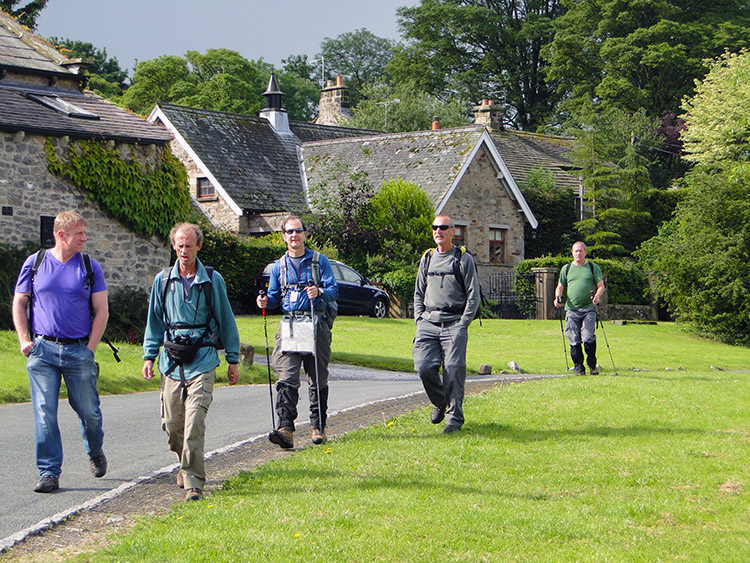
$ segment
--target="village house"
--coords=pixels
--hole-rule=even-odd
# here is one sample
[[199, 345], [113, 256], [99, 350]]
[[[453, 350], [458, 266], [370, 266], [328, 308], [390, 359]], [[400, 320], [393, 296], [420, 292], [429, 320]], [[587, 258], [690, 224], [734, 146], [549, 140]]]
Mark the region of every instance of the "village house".
[[273, 76], [265, 93], [266, 107], [258, 117], [159, 104], [153, 110], [148, 120], [164, 124], [174, 137], [173, 150], [188, 169], [192, 193], [214, 224], [242, 235], [261, 234], [279, 230], [284, 214], [308, 212], [310, 189], [333, 178], [343, 182], [350, 173], [363, 171], [376, 189], [386, 180], [399, 178], [424, 188], [437, 213], [446, 213], [456, 220], [458, 244], [465, 245], [476, 255], [481, 278], [486, 279], [499, 269], [509, 269], [524, 258], [524, 222], [536, 229], [537, 222], [518, 185], [535, 166], [552, 171], [558, 186], [578, 189], [580, 184], [564, 154], [570, 150], [570, 139], [505, 131], [500, 126], [500, 109], [487, 99], [475, 108], [475, 122], [473, 126], [441, 129], [436, 121], [432, 130], [392, 134], [344, 127], [350, 116], [348, 89], [340, 78], [328, 82], [321, 92], [320, 113], [314, 124], [290, 121], [281, 105], [281, 94]]
[[51, 173], [46, 149], [49, 141], [57, 158], [67, 159], [71, 142], [78, 140], [93, 140], [121, 153], [126, 158], [136, 158], [145, 168], [154, 169], [172, 137], [167, 131], [124, 110], [85, 89], [86, 79], [81, 61], [67, 59], [46, 42], [35, 36], [10, 17], [0, 14], [0, 241], [16, 245], [31, 241], [46, 248], [54, 244], [52, 228], [54, 217], [65, 209], [76, 209], [87, 221], [88, 242], [85, 249], [101, 263], [109, 288], [138, 287], [144, 289], [150, 288], [154, 276], [169, 260], [169, 251], [164, 241], [132, 232], [90, 199], [87, 191]]

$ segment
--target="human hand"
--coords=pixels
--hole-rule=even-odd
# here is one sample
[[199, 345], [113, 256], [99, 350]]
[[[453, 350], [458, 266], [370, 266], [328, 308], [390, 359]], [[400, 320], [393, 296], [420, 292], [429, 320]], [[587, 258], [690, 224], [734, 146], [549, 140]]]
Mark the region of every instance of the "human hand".
[[151, 380], [154, 376], [153, 366], [154, 364], [153, 360], [145, 360], [142, 370], [143, 377], [148, 380]]

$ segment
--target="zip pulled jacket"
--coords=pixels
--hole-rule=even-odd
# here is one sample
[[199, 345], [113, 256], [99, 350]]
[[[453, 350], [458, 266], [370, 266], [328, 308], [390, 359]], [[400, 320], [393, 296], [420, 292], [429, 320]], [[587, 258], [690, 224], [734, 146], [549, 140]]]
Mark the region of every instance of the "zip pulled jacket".
[[[153, 360], [158, 356], [158, 366], [161, 373], [167, 372], [173, 365], [162, 346], [166, 337], [166, 326], [164, 320], [164, 308], [166, 305], [167, 321], [171, 324], [202, 325], [209, 322], [208, 328], [169, 328], [173, 339], [178, 335], [184, 335], [190, 337], [192, 341], [202, 338], [207, 342], [217, 338], [224, 345], [227, 362], [231, 364], [239, 363], [240, 339], [235, 319], [228, 300], [225, 282], [219, 272], [215, 271], [211, 280], [203, 264], [196, 258], [197, 270], [195, 278], [186, 298], [177, 263], [170, 269], [165, 302], [163, 302], [162, 279], [164, 272], [159, 272], [155, 277], [151, 292], [147, 324], [144, 336], [144, 360]], [[213, 346], [205, 346], [198, 349], [193, 361], [183, 365], [186, 379], [191, 379], [219, 366], [220, 362], [217, 349]], [[208, 310], [203, 284], [210, 284], [212, 289], [211, 307], [212, 313]], [[173, 370], [168, 377], [179, 380], [179, 370]]]
[[[301, 311], [310, 312], [310, 302], [304, 287], [307, 286], [309, 280], [313, 280], [312, 269], [313, 250], [306, 248], [298, 272], [293, 267], [287, 251], [281, 258], [274, 263], [270, 276], [267, 293], [269, 309], [274, 309], [281, 305], [283, 312]], [[324, 313], [326, 303], [336, 301], [338, 297], [338, 289], [330, 262], [326, 256], [320, 253], [319, 262], [320, 286], [323, 293], [314, 299], [314, 310], [318, 313]], [[286, 261], [286, 282], [288, 291], [281, 287], [281, 261]], [[291, 298], [294, 291], [296, 295], [296, 299]]]

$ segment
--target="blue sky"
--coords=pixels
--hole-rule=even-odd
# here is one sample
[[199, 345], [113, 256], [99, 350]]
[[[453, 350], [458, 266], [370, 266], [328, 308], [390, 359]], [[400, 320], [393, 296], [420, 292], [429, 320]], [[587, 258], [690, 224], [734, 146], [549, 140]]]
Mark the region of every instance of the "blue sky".
[[106, 48], [108, 56], [117, 58], [120, 66], [131, 75], [135, 62], [152, 59], [162, 55], [184, 55], [187, 50], [205, 51], [214, 48], [225, 48], [237, 51], [246, 58], [256, 60], [260, 58], [279, 67], [282, 59], [292, 54], [307, 54], [312, 60], [324, 38], [364, 28], [381, 37], [399, 39], [396, 12], [397, 7], [418, 4], [417, 0], [105, 0], [50, 0], [38, 20], [37, 33], [45, 38], [53, 36], [89, 42], [100, 48]]

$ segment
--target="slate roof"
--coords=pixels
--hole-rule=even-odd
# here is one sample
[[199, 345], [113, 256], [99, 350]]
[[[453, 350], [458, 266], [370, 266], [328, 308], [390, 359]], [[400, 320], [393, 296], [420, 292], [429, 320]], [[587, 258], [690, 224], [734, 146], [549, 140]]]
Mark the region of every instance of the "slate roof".
[[[78, 74], [58, 64], [65, 59], [40, 40], [32, 41], [33, 37], [11, 19], [0, 13], [0, 68], [7, 71], [7, 76], [0, 81], [0, 131], [12, 132], [21, 131], [49, 136], [69, 136], [73, 138], [111, 140], [128, 143], [164, 144], [172, 139], [169, 133], [157, 125], [149, 123], [137, 116], [90, 92], [82, 92], [74, 87], [62, 88], [63, 80], [56, 86], [38, 85], [23, 79], [18, 75], [67, 76], [77, 80]], [[30, 98], [35, 95], [57, 98], [94, 114], [96, 118], [75, 117], [52, 108]]]
[[307, 209], [300, 168], [298, 148], [303, 141], [371, 134], [368, 130], [324, 126], [292, 121], [289, 125], [292, 134], [278, 134], [266, 118], [186, 107], [172, 104], [159, 104], [152, 114], [152, 119], [160, 113], [168, 120], [167, 127], [171, 126], [181, 139], [177, 139], [185, 148], [189, 148], [214, 177], [226, 193], [239, 208], [249, 213], [277, 211], [300, 211]]
[[540, 167], [553, 172], [557, 186], [577, 189], [580, 184], [580, 171], [571, 163], [569, 155], [573, 147], [574, 138], [512, 131], [491, 132], [492, 138], [502, 157], [517, 182], [524, 182], [532, 169]]
[[431, 202], [437, 207], [445, 197], [467, 162], [485, 130], [483, 126], [466, 127], [403, 133], [386, 134], [365, 138], [344, 139], [307, 143], [301, 147], [308, 186], [314, 186], [326, 178], [331, 172], [331, 166], [343, 164], [348, 171], [341, 174], [362, 171], [367, 172], [369, 181], [376, 187], [388, 180], [398, 178], [419, 185], [427, 194]]

